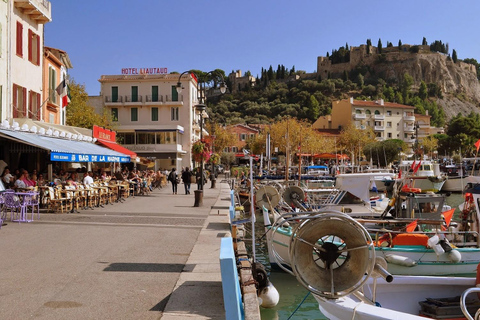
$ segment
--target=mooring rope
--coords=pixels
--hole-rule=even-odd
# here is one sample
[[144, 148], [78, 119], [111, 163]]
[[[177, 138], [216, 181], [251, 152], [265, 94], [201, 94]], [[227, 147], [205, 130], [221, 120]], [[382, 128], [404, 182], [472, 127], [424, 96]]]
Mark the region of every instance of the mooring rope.
[[293, 312], [288, 318], [287, 320], [290, 320], [293, 316], [298, 310], [302, 304], [303, 304], [306, 299], [310, 294], [310, 290], [307, 294], [296, 308]]

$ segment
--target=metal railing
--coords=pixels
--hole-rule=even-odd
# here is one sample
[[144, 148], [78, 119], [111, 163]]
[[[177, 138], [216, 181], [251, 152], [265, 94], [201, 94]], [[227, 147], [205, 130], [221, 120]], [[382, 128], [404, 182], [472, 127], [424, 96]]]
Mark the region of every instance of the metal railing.
[[142, 97], [141, 95], [133, 96], [130, 95], [126, 95], [125, 98], [125, 102], [142, 102]]
[[147, 95], [146, 98], [146, 102], [163, 102], [163, 95], [157, 95], [155, 96], [151, 95]]

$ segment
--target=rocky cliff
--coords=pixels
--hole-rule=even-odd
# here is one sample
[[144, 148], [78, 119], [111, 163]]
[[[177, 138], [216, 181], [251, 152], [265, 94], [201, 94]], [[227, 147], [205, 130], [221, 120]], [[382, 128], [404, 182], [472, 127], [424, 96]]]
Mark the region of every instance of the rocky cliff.
[[399, 52], [386, 54], [384, 61], [379, 62], [377, 55], [377, 62], [370, 62], [370, 67], [378, 75], [384, 79], [401, 79], [406, 72], [412, 76], [415, 82], [417, 88], [422, 80], [428, 83], [435, 83], [442, 89], [443, 95], [443, 99], [438, 99], [437, 103], [442, 106], [448, 119], [460, 112], [465, 115], [473, 111], [480, 113], [480, 83], [473, 65], [460, 62], [455, 63], [444, 54], [436, 53], [424, 53], [416, 54]]

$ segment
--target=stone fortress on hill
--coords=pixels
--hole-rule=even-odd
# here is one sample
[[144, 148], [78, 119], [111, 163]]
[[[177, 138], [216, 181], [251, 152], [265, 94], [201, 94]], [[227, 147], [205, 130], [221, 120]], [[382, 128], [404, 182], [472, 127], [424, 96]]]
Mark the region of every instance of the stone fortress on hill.
[[[313, 73], [298, 73], [285, 79], [276, 79], [275, 82], [287, 82], [299, 80], [312, 79], [324, 80], [329, 78], [342, 78], [345, 72], [349, 72], [360, 66], [369, 66], [373, 70], [380, 72], [385, 79], [400, 79], [406, 71], [414, 78], [418, 85], [421, 79], [427, 82], [438, 82], [444, 92], [465, 91], [480, 101], [480, 92], [477, 92], [478, 83], [476, 70], [474, 65], [459, 60], [455, 63], [447, 54], [431, 51], [429, 45], [414, 45], [404, 44], [400, 46], [383, 47], [380, 55], [377, 47], [363, 44], [357, 47], [351, 46], [349, 50], [350, 58], [348, 62], [334, 63], [327, 57], [321, 56], [317, 57], [317, 71]], [[229, 74], [229, 79], [232, 84], [232, 91], [236, 92], [248, 86], [252, 87], [256, 86], [256, 78], [252, 76], [242, 76], [242, 71], [238, 70]]]
[[[350, 61], [348, 62], [332, 64], [331, 60], [327, 57], [319, 56], [317, 59], [317, 76], [322, 79], [326, 79], [329, 73], [333, 77], [341, 77], [344, 72], [349, 72], [359, 65], [372, 65], [379, 61], [378, 48], [373, 46], [361, 45], [358, 47], [350, 47]], [[392, 62], [397, 63], [411, 59], [413, 55], [427, 55], [436, 54], [442, 56], [445, 60], [449, 59], [447, 55], [439, 52], [432, 52], [429, 45], [418, 45], [414, 46], [405, 44], [399, 47], [397, 46], [382, 48], [383, 62]], [[455, 65], [476, 75], [476, 70], [474, 65], [467, 63], [456, 61]], [[410, 52], [412, 47], [418, 48], [418, 52], [414, 53]]]

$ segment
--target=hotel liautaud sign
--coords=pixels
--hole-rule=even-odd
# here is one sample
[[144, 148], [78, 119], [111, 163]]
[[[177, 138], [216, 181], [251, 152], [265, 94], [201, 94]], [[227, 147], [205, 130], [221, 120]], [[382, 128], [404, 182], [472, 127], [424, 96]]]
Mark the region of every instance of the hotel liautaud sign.
[[121, 74], [124, 75], [134, 75], [153, 74], [165, 74], [169, 73], [167, 68], [162, 68], [154, 67], [152, 68], [122, 68], [121, 70]]

